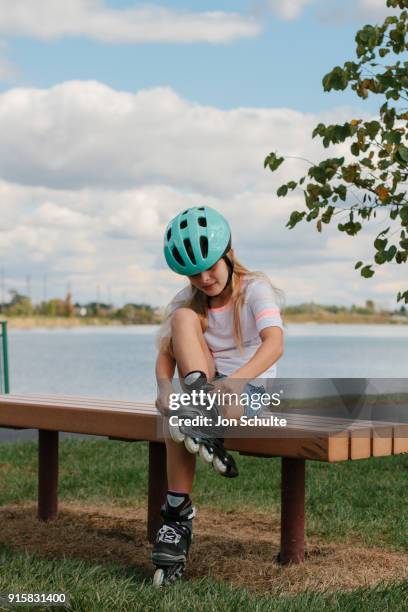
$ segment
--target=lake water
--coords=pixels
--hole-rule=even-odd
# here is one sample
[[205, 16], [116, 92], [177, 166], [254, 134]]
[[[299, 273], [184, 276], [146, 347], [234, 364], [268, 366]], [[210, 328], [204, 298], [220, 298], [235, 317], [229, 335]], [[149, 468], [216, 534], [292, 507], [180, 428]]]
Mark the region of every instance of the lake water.
[[[154, 401], [156, 388], [154, 373], [156, 351], [154, 342], [157, 326], [128, 326], [122, 327], [58, 329], [52, 330], [13, 330], [9, 332], [10, 384], [12, 393], [40, 393], [89, 395], [109, 398]], [[408, 378], [408, 326], [291, 324], [287, 326], [285, 354], [278, 364], [278, 376], [289, 378]], [[21, 432], [10, 437], [24, 437]], [[6, 434], [7, 430], [1, 431], [3, 440]]]

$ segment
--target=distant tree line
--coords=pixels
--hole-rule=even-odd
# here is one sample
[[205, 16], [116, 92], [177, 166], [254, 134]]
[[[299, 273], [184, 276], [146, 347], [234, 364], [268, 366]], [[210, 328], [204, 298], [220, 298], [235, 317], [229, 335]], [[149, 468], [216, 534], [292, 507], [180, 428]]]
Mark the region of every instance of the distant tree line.
[[366, 300], [365, 306], [358, 306], [352, 303], [351, 307], [334, 305], [324, 305], [313, 302], [305, 303], [293, 306], [287, 306], [284, 311], [288, 314], [315, 314], [325, 312], [335, 314], [358, 314], [362, 315], [383, 314], [397, 314], [408, 317], [408, 309], [403, 304], [399, 309], [392, 312], [378, 308], [373, 300]]
[[11, 297], [8, 303], [0, 304], [0, 309], [3, 315], [9, 317], [29, 317], [33, 316], [56, 317], [64, 317], [68, 318], [79, 317], [83, 319], [93, 319], [97, 318], [120, 321], [125, 324], [141, 324], [156, 323], [160, 322], [160, 316], [157, 309], [145, 303], [128, 303], [119, 309], [111, 304], [92, 302], [83, 304], [77, 303], [73, 303], [71, 294], [69, 291], [64, 299], [54, 298], [44, 301], [39, 304], [33, 304], [31, 299], [15, 290], [10, 290]]
[[[30, 298], [16, 291], [10, 291], [11, 298], [8, 303], [0, 304], [0, 312], [6, 317], [28, 317], [33, 316], [79, 318], [85, 320], [98, 319], [116, 321], [126, 324], [153, 324], [160, 323], [162, 319], [161, 310], [145, 303], [128, 303], [120, 308], [103, 302], [73, 303], [71, 292], [67, 293], [65, 299], [54, 298], [47, 301], [43, 301], [37, 305], [33, 304]], [[388, 315], [393, 314], [408, 318], [408, 308], [403, 305], [398, 309], [391, 312], [378, 308], [373, 300], [366, 300], [364, 306], [351, 305], [351, 307], [335, 305], [324, 305], [313, 302], [304, 303], [285, 307], [285, 315], [298, 315], [305, 314], [316, 315], [326, 313], [344, 315], [371, 315], [378, 314]]]

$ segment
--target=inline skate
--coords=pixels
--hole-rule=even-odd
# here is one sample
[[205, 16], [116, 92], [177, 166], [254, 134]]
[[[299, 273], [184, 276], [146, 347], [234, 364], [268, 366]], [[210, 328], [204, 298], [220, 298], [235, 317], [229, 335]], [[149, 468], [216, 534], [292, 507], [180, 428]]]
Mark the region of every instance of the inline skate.
[[[193, 454], [199, 454], [203, 461], [208, 464], [212, 463], [216, 472], [223, 476], [231, 478], [238, 476], [238, 469], [232, 456], [225, 450], [222, 436], [224, 428], [216, 424], [220, 413], [216, 404], [209, 409], [208, 400], [206, 394], [211, 392], [215, 387], [208, 381], [204, 371], [192, 371], [184, 377], [184, 384], [188, 392], [197, 391], [203, 391], [204, 400], [197, 405], [181, 406], [177, 411], [178, 421], [177, 425], [169, 425], [170, 435], [175, 442], [180, 443], [184, 442], [186, 449]], [[204, 423], [195, 426], [183, 422], [189, 420], [195, 417], [203, 417]]]
[[168, 492], [166, 502], [161, 509], [161, 515], [163, 518], [163, 524], [157, 534], [151, 557], [156, 569], [153, 579], [153, 585], [157, 587], [165, 586], [174, 582], [183, 575], [192, 539], [192, 520], [195, 515], [195, 509], [192, 505], [188, 495], [173, 495]]

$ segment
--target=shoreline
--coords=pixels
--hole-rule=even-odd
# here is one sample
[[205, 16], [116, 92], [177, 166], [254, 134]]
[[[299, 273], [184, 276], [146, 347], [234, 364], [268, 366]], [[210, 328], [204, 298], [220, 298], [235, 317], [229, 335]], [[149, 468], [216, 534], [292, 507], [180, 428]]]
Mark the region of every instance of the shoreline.
[[[77, 317], [68, 318], [62, 317], [16, 317], [4, 318], [0, 316], [0, 321], [7, 320], [9, 330], [18, 329], [30, 330], [31, 329], [50, 329], [63, 328], [68, 329], [82, 327], [125, 327], [129, 325], [156, 325], [160, 322], [132, 323], [125, 323], [121, 321], [101, 318], [89, 318], [85, 319]], [[331, 324], [362, 325], [360, 324], [373, 325], [378, 325], [403, 326], [408, 325], [408, 317], [384, 315], [377, 314], [371, 315], [361, 315], [357, 314], [348, 316], [343, 313], [339, 315], [329, 313], [314, 315], [309, 315], [304, 313], [297, 315], [288, 315], [284, 316], [284, 322], [288, 324], [298, 323], [299, 324], [317, 324], [322, 325]]]

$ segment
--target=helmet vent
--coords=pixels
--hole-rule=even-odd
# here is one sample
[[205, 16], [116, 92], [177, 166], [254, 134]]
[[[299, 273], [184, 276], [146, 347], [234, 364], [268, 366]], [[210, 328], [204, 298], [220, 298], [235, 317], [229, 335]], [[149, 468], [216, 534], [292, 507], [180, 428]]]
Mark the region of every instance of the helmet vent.
[[194, 265], [196, 265], [196, 261], [193, 250], [191, 244], [190, 240], [187, 237], [183, 242], [188, 255], [191, 261]]
[[208, 241], [207, 237], [203, 236], [200, 236], [200, 246], [201, 252], [203, 257], [206, 258], [208, 254]]
[[199, 217], [198, 220], [198, 225], [202, 227], [207, 227], [207, 221], [205, 217]]
[[169, 241], [171, 237], [171, 226], [168, 230], [167, 235], [167, 241]]
[[187, 226], [187, 220], [182, 220], [184, 221], [181, 221], [180, 225], [180, 229], [185, 229]]
[[204, 207], [199, 207], [198, 210], [203, 211], [205, 210]]
[[185, 265], [183, 261], [177, 248], [175, 247], [173, 247], [172, 252], [174, 258], [177, 262], [180, 265], [184, 267], [185, 267]]

